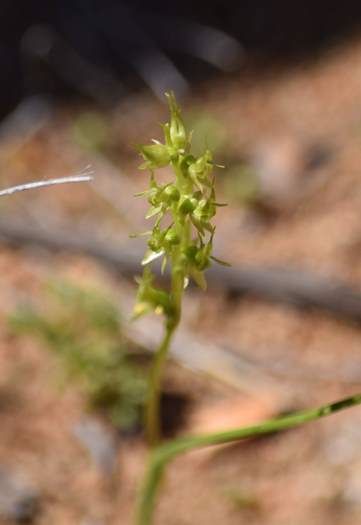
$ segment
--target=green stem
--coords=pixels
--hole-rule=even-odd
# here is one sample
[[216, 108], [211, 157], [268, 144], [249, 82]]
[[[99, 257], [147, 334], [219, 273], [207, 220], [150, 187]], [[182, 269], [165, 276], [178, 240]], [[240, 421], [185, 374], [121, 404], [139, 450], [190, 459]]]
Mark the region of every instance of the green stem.
[[145, 425], [146, 437], [149, 445], [152, 447], [156, 446], [159, 442], [160, 438], [160, 403], [161, 381], [164, 367], [168, 353], [171, 341], [175, 328], [166, 326], [165, 334], [158, 348], [151, 366], [148, 384], [148, 397], [146, 405], [145, 418]]
[[170, 295], [172, 299], [173, 309], [172, 315], [166, 319], [165, 328], [165, 334], [157, 350], [150, 370], [150, 374], [148, 382], [148, 397], [145, 409], [145, 426], [147, 441], [152, 448], [159, 444], [161, 431], [160, 416], [160, 404], [161, 384], [164, 368], [169, 351], [170, 344], [175, 331], [179, 323], [181, 315], [181, 306], [183, 291], [183, 285], [184, 279], [183, 274], [173, 270]]
[[361, 404], [361, 393], [333, 403], [322, 406], [314, 409], [304, 410], [287, 416], [266, 421], [258, 425], [239, 428], [228, 431], [202, 435], [198, 436], [180, 438], [165, 444], [154, 450], [151, 456], [139, 497], [136, 520], [136, 525], [152, 525], [153, 519], [155, 500], [166, 465], [177, 456], [186, 452], [197, 448], [220, 444], [225, 444], [244, 439], [288, 429], [332, 414], [344, 409]]

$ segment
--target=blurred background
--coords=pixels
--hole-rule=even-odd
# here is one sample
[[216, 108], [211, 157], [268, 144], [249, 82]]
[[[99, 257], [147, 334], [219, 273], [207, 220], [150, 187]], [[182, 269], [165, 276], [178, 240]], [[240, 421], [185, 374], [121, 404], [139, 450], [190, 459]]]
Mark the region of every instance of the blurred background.
[[[192, 130], [195, 155], [210, 147], [222, 168], [215, 173], [219, 200], [229, 204], [216, 215], [215, 255], [232, 263], [232, 268], [215, 267], [209, 270], [207, 294], [191, 288], [185, 296], [184, 318], [172, 351], [162, 394], [164, 438], [249, 424], [356, 393], [361, 383], [361, 3], [349, 0], [342, 3], [275, 0], [188, 2], [108, 0], [2, 2], [0, 8], [0, 188], [29, 181], [92, 172], [95, 180], [88, 184], [58, 186], [0, 199], [0, 523], [107, 525], [130, 524], [138, 485], [147, 455], [142, 432], [142, 415], [149, 362], [162, 330], [158, 319], [148, 318], [135, 323], [129, 322], [145, 240], [129, 238], [129, 234], [150, 228], [145, 218], [146, 203], [132, 195], [147, 188], [149, 175], [139, 171], [136, 145], [161, 138], [160, 124], [168, 118], [163, 92], [173, 89], [182, 105], [185, 122]], [[355, 409], [307, 427], [182, 457], [169, 470], [157, 508], [156, 525], [238, 525], [244, 523], [263, 525], [359, 525], [361, 509], [361, 412]]]

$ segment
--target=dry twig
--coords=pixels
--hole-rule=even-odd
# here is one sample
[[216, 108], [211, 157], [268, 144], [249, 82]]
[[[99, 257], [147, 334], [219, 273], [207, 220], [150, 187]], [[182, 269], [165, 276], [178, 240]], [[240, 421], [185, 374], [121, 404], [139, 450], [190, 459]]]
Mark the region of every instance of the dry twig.
[[91, 172], [90, 171], [81, 175], [64, 177], [45, 180], [36, 181], [22, 184], [1, 190], [0, 191], [0, 197], [12, 195], [13, 193], [45, 187], [63, 184], [67, 183], [71, 183], [88, 182], [92, 180]]
[[[236, 297], [248, 294], [274, 302], [285, 303], [299, 308], [317, 309], [331, 314], [337, 317], [361, 323], [361, 293], [340, 280], [334, 279], [328, 279], [319, 275], [296, 269], [277, 267], [234, 267], [225, 269], [219, 266], [214, 266], [208, 272], [210, 286]], [[3, 219], [0, 223], [0, 239], [5, 243], [12, 246], [40, 246], [53, 251], [67, 251], [75, 253], [81, 253], [95, 258], [104, 264], [118, 271], [126, 277], [132, 277], [141, 271], [139, 263], [142, 251], [135, 241], [117, 241], [117, 246], [97, 240], [88, 233], [79, 232], [75, 234], [61, 230], [41, 231], [18, 222], [10, 222]], [[167, 274], [162, 277], [167, 279]]]

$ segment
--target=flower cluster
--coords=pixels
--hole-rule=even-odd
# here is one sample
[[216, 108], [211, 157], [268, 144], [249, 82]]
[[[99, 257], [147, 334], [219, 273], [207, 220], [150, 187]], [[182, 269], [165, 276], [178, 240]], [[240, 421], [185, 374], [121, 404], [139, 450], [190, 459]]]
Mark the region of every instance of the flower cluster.
[[[163, 126], [165, 143], [154, 140], [152, 144], [138, 147], [144, 161], [140, 168], [150, 170], [151, 175], [149, 189], [137, 195], [146, 196], [150, 207], [146, 218], [155, 218], [153, 229], [144, 235], [149, 235], [148, 249], [141, 264], [145, 265], [162, 256], [162, 272], [166, 266], [170, 261], [172, 278], [182, 282], [182, 290], [187, 284], [190, 277], [202, 288], [206, 287], [204, 272], [210, 265], [212, 259], [223, 263], [212, 256], [212, 246], [215, 229], [211, 222], [216, 212], [216, 207], [221, 206], [215, 199], [214, 179], [212, 172], [214, 165], [211, 152], [207, 150], [198, 159], [190, 153], [191, 134], [187, 134], [174, 94], [166, 94], [170, 112], [170, 122]], [[154, 277], [147, 266], [139, 283], [138, 299], [135, 313], [139, 315], [150, 310], [161, 312], [168, 316], [172, 315], [172, 291], [168, 294], [154, 286]], [[155, 180], [154, 170], [167, 166], [172, 167], [175, 175], [174, 181], [161, 185]]]

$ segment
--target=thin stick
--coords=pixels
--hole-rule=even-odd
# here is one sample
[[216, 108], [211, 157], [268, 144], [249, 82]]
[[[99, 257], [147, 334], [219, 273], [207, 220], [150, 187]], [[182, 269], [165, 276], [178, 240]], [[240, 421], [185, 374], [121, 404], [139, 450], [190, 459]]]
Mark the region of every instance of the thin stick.
[[89, 172], [88, 174], [73, 176], [64, 177], [32, 182], [26, 183], [12, 187], [6, 189], [0, 190], [0, 197], [12, 195], [13, 193], [50, 186], [68, 183], [74, 183], [87, 182], [92, 180], [94, 178], [89, 174], [93, 172]]
[[[229, 268], [212, 266], [207, 272], [209, 287], [227, 292], [233, 297], [242, 297], [247, 294], [274, 302], [289, 304], [293, 307], [303, 309], [319, 309], [342, 319], [349, 320], [361, 323], [361, 294], [359, 289], [350, 287], [346, 282], [336, 278], [328, 278], [297, 268], [281, 267], [269, 267], [240, 265]], [[63, 230], [53, 228], [46, 231], [40, 231], [19, 221], [0, 219], [0, 234], [1, 242], [15, 247], [31, 245], [38, 245], [52, 251], [65, 250], [74, 253], [82, 253], [97, 259], [109, 267], [118, 271], [124, 276], [133, 278], [139, 270], [139, 260], [142, 256], [142, 251], [134, 240], [129, 243], [127, 239], [119, 245], [98, 240], [90, 232]], [[166, 271], [162, 277], [159, 267], [155, 266], [154, 271], [159, 279], [170, 279]]]
[[151, 455], [146, 475], [139, 496], [135, 525], [152, 525], [156, 497], [167, 464], [179, 455], [198, 448], [220, 444], [232, 443], [244, 439], [267, 434], [299, 426], [303, 424], [361, 404], [361, 393], [356, 395], [313, 409], [301, 411], [284, 417], [266, 421], [258, 425], [239, 428], [223, 432], [180, 438], [162, 445], [155, 449]]

